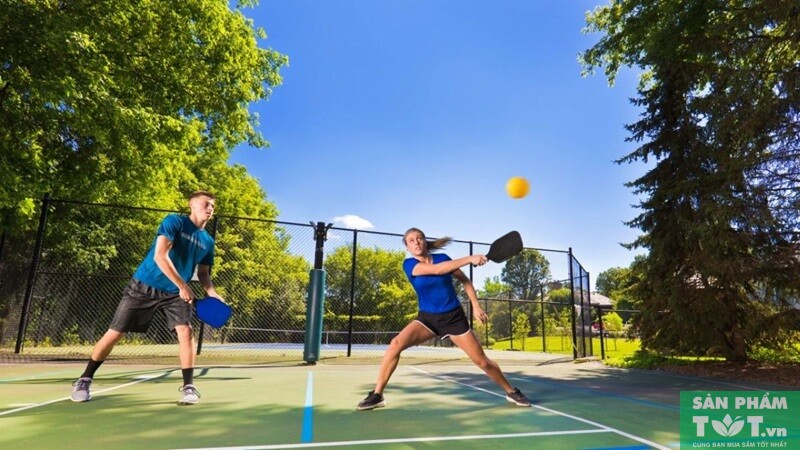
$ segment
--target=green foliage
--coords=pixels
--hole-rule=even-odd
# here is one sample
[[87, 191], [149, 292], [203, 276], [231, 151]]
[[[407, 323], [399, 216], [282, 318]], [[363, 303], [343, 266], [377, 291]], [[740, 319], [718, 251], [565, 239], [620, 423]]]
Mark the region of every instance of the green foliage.
[[491, 347], [496, 341], [492, 334], [492, 324], [490, 319], [486, 323], [482, 323], [476, 320], [473, 328], [479, 340], [484, 347]]
[[[492, 340], [501, 336], [509, 336], [511, 323], [509, 315], [509, 306], [507, 302], [499, 301], [495, 299], [508, 299], [511, 295], [511, 287], [495, 276], [490, 278], [485, 279], [482, 289], [477, 292], [478, 298], [489, 299], [493, 299], [485, 302], [482, 306], [488, 316], [489, 330], [489, 335]], [[485, 340], [485, 330], [480, 335], [482, 340]]]
[[[720, 358], [673, 356], [666, 356], [660, 353], [646, 350], [640, 350], [630, 354], [614, 354], [603, 361], [607, 365], [615, 367], [629, 368], [652, 369], [663, 366], [683, 366], [707, 363], [720, 360]], [[792, 347], [777, 350], [773, 349], [757, 348], [749, 355], [752, 360], [773, 364], [800, 364], [800, 348], [797, 344]]]
[[[524, 339], [513, 338], [513, 349], [518, 350], [523, 349], [528, 352], [544, 352], [555, 354], [572, 355], [573, 349], [571, 336], [565, 335], [560, 336], [549, 334], [545, 336], [531, 336]], [[610, 338], [605, 340], [605, 354], [607, 358], [603, 361], [611, 364], [608, 365], [622, 366], [625, 362], [622, 358], [629, 358], [639, 350], [639, 341], [619, 338]], [[489, 347], [495, 350], [511, 350], [512, 340], [506, 338], [497, 340]], [[592, 339], [593, 354], [600, 355], [600, 339]]]
[[545, 311], [545, 334], [556, 334], [562, 336], [571, 336], [572, 320], [571, 291], [567, 286], [562, 288], [554, 289], [547, 293], [546, 301], [554, 303], [559, 305], [547, 304]]
[[[287, 64], [287, 57], [260, 45], [266, 35], [237, 7], [232, 9], [225, 0], [203, 0], [179, 3], [162, 0], [96, 2], [81, 0], [66, 2], [0, 0], [0, 166], [0, 228], [16, 237], [36, 227], [41, 195], [51, 193], [53, 198], [186, 211], [186, 194], [198, 189], [210, 190], [218, 196], [218, 214], [274, 219], [278, 211], [252, 176], [241, 166], [227, 166], [231, 151], [242, 142], [259, 149], [269, 146], [257, 130], [258, 118], [249, 111], [250, 103], [266, 99], [281, 80], [279, 69]], [[214, 277], [219, 289], [240, 312], [235, 320], [256, 323], [269, 311], [290, 326], [303, 308], [308, 266], [301, 258], [288, 255], [288, 235], [282, 230], [255, 222], [234, 225], [223, 220], [220, 225]], [[89, 274], [129, 275], [143, 255], [164, 212], [135, 214], [119, 209], [75, 207], [53, 204], [42, 262], [50, 268]], [[80, 310], [78, 292], [60, 299], [72, 310]], [[282, 270], [274, 270], [256, 263], [269, 254]], [[5, 295], [0, 300], [0, 311], [8, 300]], [[255, 1], [245, 1], [240, 6], [254, 5]]]
[[609, 358], [604, 361], [604, 364], [615, 367], [628, 368], [651, 369], [664, 364], [670, 359], [660, 354], [649, 352], [644, 350], [640, 350], [632, 355], [627, 355]]
[[524, 249], [521, 253], [509, 259], [503, 268], [501, 274], [501, 280], [510, 287], [513, 294], [517, 299], [530, 300], [537, 299], [540, 295], [542, 288], [547, 280], [551, 279], [551, 275], [549, 265], [549, 261], [539, 251], [532, 249]]
[[615, 312], [611, 312], [609, 313], [603, 314], [603, 326], [606, 331], [613, 332], [620, 332], [623, 328], [623, 321], [619, 314]]
[[598, 274], [595, 283], [596, 291], [607, 297], [614, 299], [614, 293], [619, 290], [624, 283], [624, 281], [627, 275], [627, 269], [620, 267], [613, 267]]
[[282, 82], [278, 70], [288, 61], [284, 55], [257, 46], [262, 33], [237, 9], [231, 10], [226, 1], [210, 0], [177, 3], [162, 0], [99, 2], [80, 1], [66, 2], [0, 0], [0, 148], [4, 149], [0, 158], [0, 217], [2, 228], [12, 230], [27, 227], [42, 193], [49, 192], [57, 198], [151, 206], [172, 209], [185, 204], [185, 195], [198, 187], [221, 188], [206, 181], [205, 170], [226, 164], [230, 150], [243, 141], [258, 148], [268, 145], [255, 128], [257, 118], [248, 111], [249, 103], [267, 98], [272, 88]]
[[559, 319], [557, 314], [548, 313], [545, 314], [544, 323], [544, 329], [541, 333], [545, 335], [550, 334], [560, 334], [558, 330], [562, 328], [559, 323]]
[[800, 364], [800, 344], [794, 343], [793, 345], [789, 345], [777, 349], [760, 347], [755, 348], [751, 351], [750, 356], [753, 360], [769, 363], [778, 364], [783, 363]]
[[[382, 316], [382, 325], [390, 330], [398, 330], [405, 326], [414, 315], [417, 309], [417, 299], [413, 288], [407, 280], [402, 268], [405, 253], [401, 251], [392, 251], [379, 248], [367, 248], [359, 246], [356, 250], [356, 263], [360, 269], [355, 272], [356, 278], [353, 282], [353, 309], [355, 314], [362, 316]], [[327, 278], [326, 311], [336, 316], [344, 316], [350, 313], [351, 289], [352, 245], [342, 245], [328, 253], [324, 262]]]
[[572, 295], [570, 289], [567, 287], [563, 287], [561, 288], [552, 290], [547, 293], [546, 300], [550, 302], [566, 304], [572, 304]]
[[483, 285], [483, 289], [478, 291], [478, 298], [508, 298], [508, 294], [512, 288], [508, 285], [495, 276], [496, 277], [486, 278]]
[[139, 346], [146, 345], [154, 344], [157, 343], [152, 341], [154, 340], [149, 339], [144, 335], [136, 333], [128, 333], [119, 341], [118, 345], [122, 346], [127, 345]]
[[522, 350], [525, 350], [525, 343], [527, 338], [531, 331], [531, 324], [528, 315], [523, 311], [518, 311], [514, 312], [514, 317], [513, 334], [515, 341], [522, 342]]
[[[305, 306], [311, 266], [303, 257], [289, 254], [289, 237], [285, 230], [271, 222], [225, 218], [220, 218], [217, 230], [217, 250], [212, 274], [218, 291], [236, 310], [233, 324], [238, 327], [263, 328], [264, 324], [275, 323], [289, 329], [300, 329], [305, 319]], [[234, 341], [252, 338], [234, 331], [230, 339]], [[270, 265], [263, 262], [270, 261]]]
[[[615, 0], [587, 15], [587, 31], [604, 34], [596, 44], [580, 56], [586, 73], [602, 66], [611, 83], [622, 66], [636, 66], [643, 71], [634, 104], [644, 109], [640, 120], [626, 127], [639, 147], [617, 163], [653, 161], [647, 174], [627, 184], [644, 199], [640, 206], [642, 213], [628, 224], [644, 232], [631, 246], [647, 248], [648, 256], [633, 267], [634, 282], [625, 290], [643, 309], [633, 320], [642, 337], [644, 347], [668, 353], [723, 356], [733, 360], [745, 360], [752, 345], [763, 338], [757, 326], [771, 314], [785, 312], [798, 297], [800, 262], [796, 257], [796, 233], [800, 220], [796, 193], [800, 187], [800, 145], [796, 138], [800, 98], [796, 69], [800, 51], [796, 30], [800, 28], [800, 6], [793, 1], [673, 2], [643, 2], [639, 0]], [[770, 307], [753, 308], [759, 303]]]
[[81, 340], [80, 335], [78, 331], [78, 325], [74, 324], [64, 331], [61, 336], [61, 345], [67, 346], [82, 345], [83, 343]]

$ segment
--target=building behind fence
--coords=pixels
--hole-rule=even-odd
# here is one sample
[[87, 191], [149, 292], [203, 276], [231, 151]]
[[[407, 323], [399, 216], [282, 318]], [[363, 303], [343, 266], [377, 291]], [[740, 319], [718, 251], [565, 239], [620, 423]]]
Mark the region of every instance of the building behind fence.
[[[379, 358], [392, 337], [416, 315], [416, 297], [402, 270], [402, 262], [407, 256], [401, 234], [337, 228], [323, 223], [297, 223], [218, 215], [207, 225], [217, 244], [212, 276], [217, 289], [234, 308], [234, 316], [226, 326], [216, 330], [196, 322], [194, 329], [201, 358], [256, 363], [278, 359], [302, 360], [309, 274], [316, 256], [321, 250], [326, 276], [321, 358], [348, 357]], [[36, 233], [20, 236], [3, 233], [0, 242], [0, 360], [27, 358], [85, 359], [109, 325], [124, 287], [153, 241], [158, 224], [169, 211], [51, 199], [45, 195]], [[473, 326], [485, 349], [502, 342], [506, 356], [518, 359], [544, 360], [593, 356], [589, 276], [570, 250], [525, 249], [527, 255], [540, 255], [547, 270], [504, 291], [492, 292], [484, 287], [502, 282], [508, 263], [463, 268], [481, 294], [479, 301], [491, 320], [486, 326], [474, 319]], [[125, 361], [154, 361], [177, 356], [174, 334], [166, 329], [162, 315], [158, 315], [147, 333], [130, 333], [116, 347], [110, 359]], [[405, 352], [406, 357], [448, 359], [465, 356], [448, 342], [435, 339]], [[454, 256], [488, 252], [489, 243], [453, 240], [446, 252]], [[470, 302], [462, 294], [463, 304], [472, 321]], [[197, 294], [203, 294], [198, 282], [190, 283]], [[318, 233], [321, 224], [328, 233]], [[563, 295], [554, 301], [556, 291]]]

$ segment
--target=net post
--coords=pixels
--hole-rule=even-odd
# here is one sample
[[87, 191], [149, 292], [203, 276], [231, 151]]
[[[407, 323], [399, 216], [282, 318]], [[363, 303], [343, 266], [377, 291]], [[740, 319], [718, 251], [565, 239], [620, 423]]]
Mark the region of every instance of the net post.
[[314, 364], [318, 361], [319, 357], [323, 324], [322, 315], [324, 302], [325, 280], [325, 271], [320, 269], [311, 269], [310, 274], [306, 315], [306, 322], [303, 357], [305, 362]]
[[314, 269], [310, 270], [310, 275], [306, 308], [306, 320], [303, 359], [308, 363], [313, 365], [318, 361], [320, 352], [323, 322], [323, 312], [325, 285], [325, 273], [323, 269], [324, 243], [327, 238], [327, 231], [333, 225], [322, 222], [312, 223], [315, 228], [314, 236], [316, 243]]

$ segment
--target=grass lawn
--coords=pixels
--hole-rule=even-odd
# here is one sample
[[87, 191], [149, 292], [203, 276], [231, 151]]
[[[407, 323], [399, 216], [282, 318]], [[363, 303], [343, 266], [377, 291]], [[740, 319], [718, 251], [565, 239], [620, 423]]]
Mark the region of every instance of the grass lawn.
[[[573, 353], [571, 336], [548, 336], [543, 339], [540, 335], [526, 338], [524, 343], [517, 339], [513, 340], [513, 347], [511, 340], [507, 339], [497, 341], [490, 347], [495, 350], [507, 350], [554, 353], [571, 354]], [[613, 357], [615, 358], [633, 355], [640, 347], [640, 341], [637, 339], [630, 339], [622, 337], [606, 337], [603, 342], [606, 357]], [[593, 337], [592, 342], [593, 350], [592, 354], [599, 357], [601, 354], [601, 343], [599, 337]]]

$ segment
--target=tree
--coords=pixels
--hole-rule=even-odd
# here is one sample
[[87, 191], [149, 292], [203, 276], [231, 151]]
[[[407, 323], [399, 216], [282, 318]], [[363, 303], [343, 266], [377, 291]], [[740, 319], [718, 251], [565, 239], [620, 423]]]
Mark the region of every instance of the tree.
[[617, 267], [613, 267], [598, 274], [595, 283], [596, 291], [605, 296], [614, 299], [614, 293], [620, 289], [626, 280], [629, 271], [627, 268]]
[[509, 286], [514, 296], [518, 299], [530, 300], [538, 297], [542, 287], [551, 277], [549, 261], [538, 251], [534, 249], [524, 249], [522, 252], [508, 260], [502, 270], [501, 275], [501, 280]]
[[[397, 331], [403, 328], [414, 316], [417, 310], [417, 300], [416, 295], [402, 268], [405, 252], [376, 248], [369, 248], [358, 246], [356, 263], [359, 268], [355, 273], [353, 297], [353, 311], [359, 330]], [[335, 327], [345, 327], [350, 311], [352, 252], [352, 245], [344, 245], [336, 248], [327, 255], [324, 264], [327, 279], [326, 302], [326, 314], [333, 321], [331, 325]]]
[[[796, 246], [799, 215], [797, 191], [800, 186], [800, 142], [798, 138], [800, 95], [797, 64], [800, 59], [800, 5], [791, 0], [654, 2], [641, 0], [615, 0], [587, 15], [587, 31], [604, 33], [599, 42], [580, 56], [587, 74], [601, 66], [612, 83], [621, 66], [635, 66], [643, 70], [634, 104], [645, 109], [640, 120], [627, 126], [631, 140], [642, 145], [617, 163], [655, 160], [647, 174], [627, 184], [646, 198], [639, 204], [643, 212], [628, 224], [644, 232], [630, 247], [647, 247], [648, 255], [637, 267], [637, 281], [630, 291], [640, 300], [643, 311], [634, 318], [645, 348], [683, 353], [721, 355], [733, 360], [747, 360], [749, 349], [758, 342], [787, 343], [796, 337], [786, 325], [797, 320], [798, 312], [786, 306], [798, 293]], [[777, 332], [763, 323], [783, 324]], [[768, 338], [769, 332], [781, 338]]]
[[529, 335], [531, 331], [531, 326], [528, 314], [521, 310], [517, 310], [514, 315], [514, 320], [513, 333], [514, 339], [518, 342], [522, 342], [522, 350], [525, 350], [526, 339]]
[[491, 319], [482, 324], [480, 321], [475, 321], [473, 328], [478, 338], [479, 342], [481, 342], [484, 347], [491, 347], [495, 343], [495, 339], [493, 336]]
[[495, 276], [496, 277], [486, 278], [483, 284], [483, 289], [478, 291], [478, 298], [506, 298], [510, 290], [510, 286], [505, 283]]
[[[512, 298], [518, 300], [534, 300], [538, 299], [547, 281], [552, 278], [550, 273], [549, 262], [542, 253], [534, 249], [523, 249], [521, 253], [509, 259], [504, 266], [501, 273], [501, 280], [510, 288], [509, 292]], [[531, 303], [524, 303], [518, 306], [509, 301], [508, 308], [512, 309], [519, 308], [532, 318], [537, 327], [540, 322], [540, 311]], [[502, 321], [512, 326], [511, 313], [508, 318], [504, 319], [497, 315], [498, 322], [494, 324], [496, 330], [503, 330]]]
[[619, 284], [611, 294], [614, 301], [614, 307], [619, 310], [627, 310], [626, 312], [621, 312], [624, 322], [628, 322], [631, 317], [632, 313], [627, 311], [641, 309], [641, 303], [637, 298], [635, 290], [642, 278], [642, 268], [646, 265], [646, 255], [637, 255], [634, 260], [625, 271]]
[[[511, 287], [496, 276], [485, 279], [482, 289], [477, 293], [479, 298], [487, 299], [484, 305], [484, 309], [487, 314], [489, 323], [488, 330], [489, 336], [494, 339], [505, 338], [509, 337], [511, 333], [512, 322], [510, 315], [510, 306], [509, 301], [504, 300], [511, 300]], [[482, 331], [487, 332], [486, 328]]]
[[[31, 239], [25, 233], [36, 227], [39, 199], [47, 192], [55, 198], [176, 210], [185, 208], [187, 194], [197, 189], [207, 189], [218, 194], [221, 215], [235, 211], [262, 219], [275, 219], [277, 210], [243, 167], [228, 167], [231, 149], [244, 142], [258, 149], [269, 145], [256, 129], [258, 118], [249, 112], [249, 103], [265, 99], [281, 81], [279, 71], [288, 59], [274, 50], [258, 47], [265, 36], [239, 9], [222, 0], [203, 0], [176, 3], [162, 0], [99, 2], [81, 0], [54, 2], [0, 0], [0, 153], [0, 230], [15, 240]], [[110, 268], [132, 271], [131, 252], [141, 257], [162, 214], [122, 214], [102, 208], [55, 207], [49, 218], [60, 225], [48, 227], [48, 243], [42, 261], [55, 269], [105, 275]], [[239, 231], [230, 226], [222, 237], [214, 274], [243, 280], [256, 274], [232, 269], [257, 252], [286, 252], [286, 236], [277, 228], [244, 226]], [[265, 280], [284, 277], [280, 285], [296, 287], [304, 268], [298, 259], [286, 256], [284, 273], [264, 272]], [[273, 302], [276, 297], [250, 296], [257, 289], [252, 285], [246, 294], [234, 296], [246, 310], [252, 302]], [[58, 293], [58, 304], [71, 308], [81, 289], [78, 284]], [[295, 289], [284, 300], [292, 304], [278, 310], [293, 315], [298, 297]], [[3, 289], [0, 312], [15, 296]], [[242, 6], [252, 6], [254, 1], [241, 1]]]
[[553, 304], [563, 305], [556, 308], [552, 306], [548, 306], [548, 310], [547, 317], [552, 317], [555, 321], [557, 325], [565, 335], [571, 334], [572, 314], [572, 295], [569, 287], [563, 287], [561, 288], [552, 290], [548, 292], [547, 301]]
[[[226, 215], [217, 218], [218, 224], [216, 231], [217, 246], [213, 275], [221, 293], [236, 309], [237, 313], [233, 319], [236, 326], [243, 329], [233, 332], [229, 339], [257, 342], [265, 338], [243, 330], [247, 328], [257, 329], [270, 328], [296, 330], [303, 329], [310, 265], [302, 256], [289, 254], [291, 235], [285, 228], [270, 221], [249, 219], [239, 217], [250, 217], [273, 220], [278, 211], [273, 204], [263, 201], [265, 193], [243, 167], [221, 165], [208, 169], [208, 174], [203, 178], [213, 186], [220, 186], [215, 191], [220, 212]], [[280, 335], [270, 335], [271, 339], [300, 338], [296, 332], [294, 336]]]
[[602, 318], [603, 326], [604, 330], [612, 333], [616, 333], [620, 332], [623, 328], [623, 321], [620, 315], [613, 311], [608, 313], [603, 314]]
[[257, 118], [248, 111], [249, 103], [266, 98], [281, 81], [279, 70], [288, 61], [284, 55], [258, 46], [258, 40], [267, 36], [237, 9], [230, 9], [226, 0], [204, 0], [177, 3], [165, 0], [98, 2], [83, 0], [61, 2], [0, 0], [0, 151], [0, 213], [1, 229], [14, 231], [28, 227], [28, 219], [36, 213], [38, 199], [47, 191], [57, 198], [151, 206], [172, 209], [184, 205], [185, 195], [200, 186], [211, 187], [202, 176], [205, 168], [226, 164], [231, 148], [244, 141], [257, 148], [268, 145], [256, 129]]
[[[628, 268], [615, 267], [600, 273], [596, 280], [595, 285], [598, 292], [611, 298], [615, 309], [628, 310], [637, 309], [641, 305], [637, 305], [631, 292], [631, 287], [635, 285], [637, 279], [634, 269], [646, 256], [638, 254]], [[624, 313], [626, 316], [631, 313]]]

